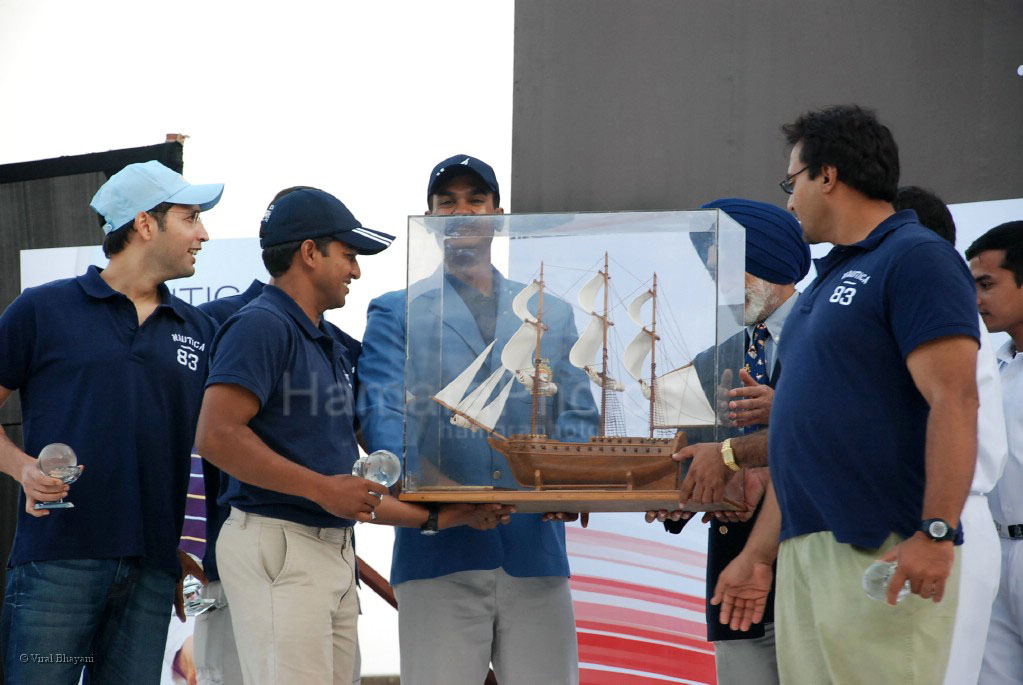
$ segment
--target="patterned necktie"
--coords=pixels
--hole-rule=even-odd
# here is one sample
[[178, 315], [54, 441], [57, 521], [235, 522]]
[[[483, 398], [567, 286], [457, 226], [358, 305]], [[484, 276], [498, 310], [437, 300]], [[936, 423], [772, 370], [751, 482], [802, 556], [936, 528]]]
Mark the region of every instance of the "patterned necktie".
[[[766, 348], [766, 341], [770, 335], [764, 322], [754, 326], [750, 339], [750, 343], [746, 353], [744, 366], [747, 371], [758, 384], [768, 384], [768, 372]], [[758, 431], [765, 427], [762, 425], [753, 425], [742, 428], [742, 433], [746, 434]]]
[[750, 343], [746, 353], [744, 366], [746, 370], [758, 384], [768, 384], [768, 374], [767, 357], [765, 344], [770, 335], [764, 322], [754, 326], [750, 339]]

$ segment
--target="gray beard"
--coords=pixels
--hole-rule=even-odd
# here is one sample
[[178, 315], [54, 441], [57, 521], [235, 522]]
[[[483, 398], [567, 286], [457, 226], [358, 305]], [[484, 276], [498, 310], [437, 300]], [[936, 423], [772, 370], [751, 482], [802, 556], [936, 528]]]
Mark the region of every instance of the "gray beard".
[[769, 283], [761, 280], [755, 280], [746, 289], [746, 303], [744, 317], [744, 322], [747, 327], [762, 322], [776, 309], [775, 302], [775, 294]]

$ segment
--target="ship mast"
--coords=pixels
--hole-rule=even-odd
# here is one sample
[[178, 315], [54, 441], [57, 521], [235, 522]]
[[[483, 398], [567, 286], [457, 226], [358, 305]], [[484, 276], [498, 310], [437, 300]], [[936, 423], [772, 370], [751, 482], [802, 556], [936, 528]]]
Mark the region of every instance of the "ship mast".
[[656, 377], [655, 371], [656, 369], [655, 354], [656, 342], [657, 338], [656, 329], [657, 297], [657, 278], [656, 273], [653, 273], [652, 293], [651, 338], [651, 348], [650, 356], [651, 360], [650, 373], [650, 412], [649, 429], [650, 437], [653, 438], [655, 421]]
[[537, 434], [537, 421], [539, 410], [540, 395], [541, 341], [543, 327], [542, 318], [544, 279], [543, 262], [540, 263], [539, 284], [536, 330], [536, 339], [533, 374], [532, 393], [531, 434]]
[[601, 389], [600, 436], [606, 435], [607, 386], [608, 378], [608, 347], [607, 343], [608, 333], [609, 299], [609, 277], [608, 254], [605, 251], [604, 268], [602, 273], [604, 281], [603, 295], [604, 301], [604, 306], [602, 322], [603, 327]]

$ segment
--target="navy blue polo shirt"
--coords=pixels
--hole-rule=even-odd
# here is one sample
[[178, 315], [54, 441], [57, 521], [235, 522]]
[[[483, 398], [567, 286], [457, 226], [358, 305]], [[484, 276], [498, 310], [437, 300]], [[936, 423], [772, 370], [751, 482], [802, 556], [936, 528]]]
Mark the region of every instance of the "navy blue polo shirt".
[[[216, 563], [215, 549], [220, 530], [230, 511], [228, 506], [218, 505], [217, 500], [227, 482], [217, 467], [203, 458], [202, 463], [204, 495], [206, 509], [205, 544], [203, 556], [203, 568], [208, 580], [219, 580], [219, 573]], [[259, 296], [262, 292], [264, 284], [255, 278], [245, 291], [236, 295], [219, 298], [199, 305], [199, 309], [208, 315], [220, 326], [232, 315], [249, 302]]]
[[[228, 319], [217, 334], [211, 354], [211, 368], [207, 386], [222, 383], [242, 386], [259, 398], [260, 410], [248, 425], [267, 446], [288, 459], [324, 475], [349, 474], [358, 455], [354, 418], [353, 367], [341, 330], [323, 319], [317, 328], [292, 298], [280, 289], [267, 284], [261, 295]], [[310, 500], [257, 487], [228, 476], [227, 485], [217, 502], [248, 512], [317, 527], [353, 526], [353, 521], [333, 516]]]
[[816, 261], [818, 277], [801, 296], [788, 318], [779, 351], [783, 373], [775, 392], [769, 440], [771, 473], [782, 514], [781, 540], [818, 531], [832, 531], [838, 541], [870, 548], [878, 548], [892, 531], [907, 538], [918, 529], [922, 514], [925, 475], [925, 432], [929, 408], [913, 382], [905, 363], [907, 355], [923, 343], [947, 336], [979, 337], [974, 284], [966, 265], [950, 244], [919, 224], [915, 212], [907, 209], [888, 218], [860, 243], [836, 247], [825, 257]]
[[8, 566], [34, 561], [82, 558], [144, 557], [148, 564], [177, 574], [181, 571], [176, 552], [183, 522], [191, 449], [207, 371], [207, 357], [216, 326], [206, 315], [159, 287], [162, 303], [140, 327], [134, 305], [126, 296], [110, 288], [94, 265], [82, 276], [27, 289], [0, 317], [0, 386], [20, 390], [26, 453], [36, 455], [49, 443], [62, 442], [72, 446], [85, 469], [80, 479], [71, 486], [68, 498], [76, 507], [53, 511], [39, 519], [24, 513], [24, 492], [19, 493], [18, 526]]

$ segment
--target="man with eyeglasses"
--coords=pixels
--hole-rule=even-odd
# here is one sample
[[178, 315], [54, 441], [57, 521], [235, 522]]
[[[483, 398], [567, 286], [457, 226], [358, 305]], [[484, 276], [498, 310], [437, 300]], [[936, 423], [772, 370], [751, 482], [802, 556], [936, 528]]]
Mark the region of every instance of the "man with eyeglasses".
[[[159, 682], [169, 615], [182, 572], [177, 546], [183, 522], [191, 450], [214, 330], [211, 319], [171, 294], [164, 281], [193, 275], [197, 255], [208, 236], [198, 213], [218, 204], [224, 185], [190, 185], [177, 173], [153, 161], [124, 167], [101, 187], [90, 204], [102, 217], [107, 268], [91, 266], [84, 275], [28, 289], [0, 316], [0, 404], [19, 389], [24, 419], [24, 452], [0, 431], [0, 468], [21, 483], [19, 522], [10, 560], [0, 634], [6, 679], [11, 683], [77, 682], [85, 665], [93, 682]], [[85, 469], [72, 487], [40, 470], [35, 456], [50, 443], [69, 444]], [[38, 509], [34, 506], [68, 497], [74, 508]]]
[[[712, 602], [722, 604], [721, 621], [743, 630], [762, 618], [772, 575], [771, 562], [779, 560], [774, 620], [781, 682], [940, 682], [948, 659], [958, 594], [959, 519], [974, 471], [978, 402], [975, 376], [979, 333], [972, 283], [966, 265], [951, 245], [919, 224], [913, 211], [893, 212], [899, 173], [898, 150], [889, 130], [869, 111], [851, 104], [809, 112], [782, 128], [792, 148], [784, 188], [808, 243], [831, 242], [836, 246], [817, 265], [818, 274], [790, 315], [779, 354], [785, 372], [776, 388], [769, 430], [769, 460], [772, 484], [747, 546], [721, 575]], [[860, 587], [865, 570], [878, 559], [897, 563], [888, 586], [887, 601], [894, 606], [899, 591], [908, 580], [912, 593], [895, 609], [868, 598]]]

